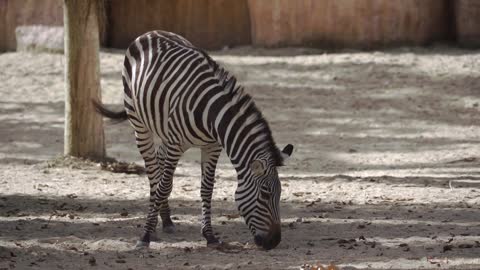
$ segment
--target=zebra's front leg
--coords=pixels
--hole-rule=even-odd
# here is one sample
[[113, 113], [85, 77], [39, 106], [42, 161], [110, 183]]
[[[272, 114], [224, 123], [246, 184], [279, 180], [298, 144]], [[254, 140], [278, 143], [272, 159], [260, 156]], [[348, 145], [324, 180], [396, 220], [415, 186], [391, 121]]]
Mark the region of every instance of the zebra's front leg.
[[212, 229], [211, 220], [211, 203], [213, 191], [215, 180], [215, 171], [219, 156], [222, 149], [219, 145], [215, 145], [210, 147], [202, 149], [201, 156], [201, 167], [202, 171], [201, 190], [200, 188], [202, 203], [202, 226], [201, 230], [202, 234], [207, 241], [207, 246], [214, 246], [220, 244], [220, 241], [215, 237]]
[[[175, 145], [166, 145], [165, 150], [165, 154], [163, 170], [160, 180], [155, 191], [153, 207], [150, 208], [148, 214], [144, 233], [138, 242], [136, 248], [148, 247], [150, 243], [153, 239], [152, 237], [155, 231], [158, 221], [158, 216], [161, 209], [162, 205], [168, 205], [168, 198], [172, 190], [173, 175], [178, 162], [184, 151], [179, 147]], [[168, 211], [168, 219], [170, 219], [169, 215]]]

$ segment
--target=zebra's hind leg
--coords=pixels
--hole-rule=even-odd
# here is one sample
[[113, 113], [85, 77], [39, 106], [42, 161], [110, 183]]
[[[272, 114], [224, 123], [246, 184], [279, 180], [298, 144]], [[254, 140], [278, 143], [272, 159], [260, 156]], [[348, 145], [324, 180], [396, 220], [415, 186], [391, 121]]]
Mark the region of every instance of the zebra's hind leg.
[[[162, 226], [163, 232], [168, 233], [174, 233], [175, 231], [175, 227], [173, 222], [171, 218], [171, 213], [169, 205], [167, 199], [167, 201], [161, 204], [160, 207], [160, 216], [162, 220]], [[161, 171], [163, 174], [163, 170], [165, 161], [166, 151], [166, 147], [163, 143], [158, 147], [157, 152], [157, 157], [159, 165], [160, 165]], [[157, 182], [150, 185], [151, 189], [150, 196], [150, 202], [154, 204], [155, 196], [155, 192], [158, 182], [157, 180]]]
[[169, 209], [168, 201], [165, 201], [160, 207], [160, 215], [162, 219], [162, 228], [163, 232], [171, 234], [175, 232], [175, 225], [172, 220], [170, 214], [170, 207]]
[[[144, 128], [140, 121], [137, 120], [136, 115], [130, 115], [130, 120], [135, 130], [136, 143], [139, 151], [144, 161], [147, 175], [149, 180], [150, 186], [150, 196], [149, 213], [153, 212], [155, 207], [155, 192], [158, 184], [163, 173], [163, 169], [157, 157], [155, 146], [151, 132], [148, 129]], [[157, 217], [150, 217], [150, 222], [155, 225], [149, 228], [148, 234], [147, 234], [142, 237], [148, 238], [148, 243], [152, 240], [156, 240], [156, 226], [158, 222], [158, 210], [157, 212]], [[137, 243], [137, 248], [145, 247], [141, 243]]]
[[172, 185], [173, 175], [178, 162], [184, 151], [180, 146], [174, 145], [166, 145], [165, 150], [164, 166], [162, 175], [155, 191], [153, 207], [150, 208], [148, 213], [147, 220], [145, 227], [145, 232], [137, 243], [136, 248], [148, 247], [152, 238], [152, 234], [155, 230], [156, 226], [158, 222], [158, 217], [161, 206], [168, 203], [168, 198], [172, 190]]
[[214, 246], [220, 244], [220, 241], [215, 236], [212, 229], [211, 220], [211, 202], [214, 184], [215, 182], [215, 171], [219, 156], [221, 152], [222, 148], [218, 145], [214, 145], [206, 148], [202, 148], [201, 154], [202, 172], [201, 188], [202, 210], [202, 226], [201, 230], [202, 234], [207, 241], [207, 246]]

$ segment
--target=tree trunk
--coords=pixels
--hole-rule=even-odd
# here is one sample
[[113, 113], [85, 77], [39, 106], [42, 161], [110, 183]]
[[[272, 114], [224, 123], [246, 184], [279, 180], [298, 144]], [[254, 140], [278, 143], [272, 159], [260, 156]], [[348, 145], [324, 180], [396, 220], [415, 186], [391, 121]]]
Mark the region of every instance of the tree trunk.
[[105, 149], [102, 117], [96, 112], [91, 102], [92, 98], [101, 102], [99, 56], [99, 20], [102, 16], [101, 0], [64, 0], [65, 55], [65, 88], [66, 92], [65, 109], [65, 121], [64, 154], [80, 157], [99, 159], [105, 157]]

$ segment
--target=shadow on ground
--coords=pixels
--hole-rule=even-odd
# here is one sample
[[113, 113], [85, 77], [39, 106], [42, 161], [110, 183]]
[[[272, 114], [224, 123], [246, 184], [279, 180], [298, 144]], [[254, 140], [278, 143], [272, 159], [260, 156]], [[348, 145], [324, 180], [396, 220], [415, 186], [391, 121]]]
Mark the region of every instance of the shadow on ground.
[[[72, 257], [86, 257], [80, 261], [87, 265], [91, 256], [98, 258], [98, 262], [105, 262], [108, 267], [119, 266], [117, 260], [125, 260], [126, 265], [163, 264], [172, 266], [173, 262], [208, 265], [201, 261], [203, 256], [223, 256], [238, 264], [243, 263], [242, 256], [246, 256], [252, 265], [259, 267], [266, 261], [281, 268], [287, 265], [298, 266], [307, 261], [333, 261], [339, 264], [347, 264], [406, 258], [417, 259], [430, 257], [467, 258], [476, 258], [480, 249], [479, 208], [453, 208], [446, 205], [431, 206], [414, 204], [398, 205], [393, 204], [349, 205], [334, 202], [309, 204], [286, 202], [282, 203], [283, 241], [277, 249], [268, 252], [245, 248], [236, 251], [232, 254], [207, 248], [199, 232], [200, 228], [199, 218], [200, 203], [192, 201], [171, 200], [177, 230], [175, 234], [159, 233], [161, 243], [152, 245], [150, 252], [131, 251], [133, 245], [141, 231], [147, 205], [146, 201], [128, 200], [105, 200], [8, 195], [2, 197], [3, 206], [0, 213], [1, 242], [18, 258], [34, 251], [35, 255], [29, 260], [41, 267], [48, 265], [48, 258], [42, 260], [42, 254], [52, 256], [65, 263]], [[233, 202], [216, 200], [213, 204], [215, 228], [221, 240], [232, 243], [252, 242], [251, 236], [242, 220], [237, 216]], [[26, 210], [23, 205], [30, 205]]]

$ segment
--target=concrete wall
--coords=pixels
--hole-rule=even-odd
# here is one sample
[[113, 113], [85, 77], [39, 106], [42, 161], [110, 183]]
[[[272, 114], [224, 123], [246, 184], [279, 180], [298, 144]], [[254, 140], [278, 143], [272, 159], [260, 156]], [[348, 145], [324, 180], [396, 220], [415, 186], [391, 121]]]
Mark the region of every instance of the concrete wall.
[[15, 30], [17, 26], [30, 25], [54, 25], [56, 26], [63, 25], [63, 8], [62, 10], [63, 0], [0, 0], [0, 20], [4, 20], [0, 25], [0, 50], [16, 50]]

